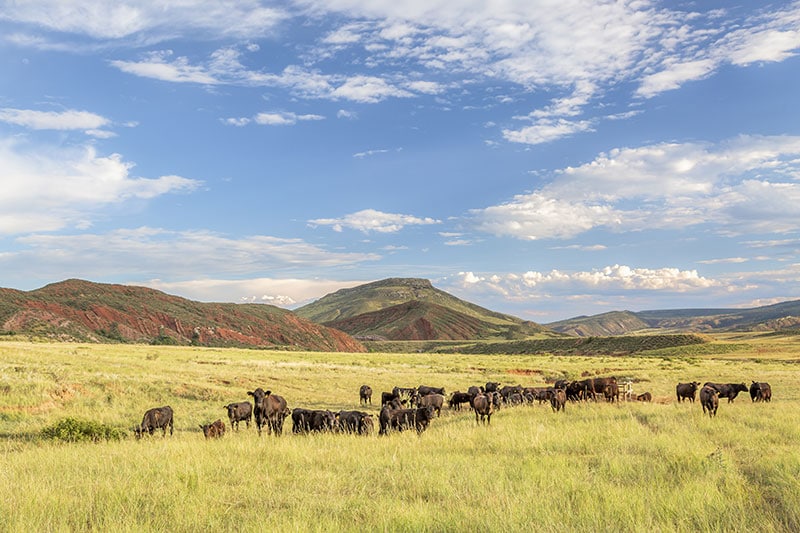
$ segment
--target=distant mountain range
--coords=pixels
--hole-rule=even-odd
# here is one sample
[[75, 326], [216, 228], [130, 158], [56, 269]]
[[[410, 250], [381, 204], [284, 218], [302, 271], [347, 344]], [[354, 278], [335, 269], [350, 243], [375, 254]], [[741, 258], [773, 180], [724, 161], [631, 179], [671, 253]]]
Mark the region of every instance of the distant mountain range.
[[305, 350], [363, 352], [365, 347], [344, 332], [316, 324], [286, 310], [265, 304], [223, 304], [195, 302], [144, 287], [104, 284], [72, 279], [27, 292], [10, 289], [0, 289], [0, 332], [8, 334], [14, 333], [65, 341], [92, 342], [129, 342], [163, 344], [190, 344], [206, 346], [240, 346]]
[[513, 316], [495, 312], [465, 301], [434, 287], [427, 279], [409, 278], [391, 278], [335, 292], [295, 310], [298, 315], [318, 323], [344, 331], [356, 338], [370, 340], [452, 340], [517, 339], [554, 334], [545, 327]]
[[[428, 280], [415, 278], [391, 278], [331, 293], [293, 312], [266, 304], [228, 304], [196, 302], [144, 287], [104, 284], [74, 279], [52, 284], [33, 291], [0, 289], [0, 334], [19, 334], [58, 340], [85, 342], [128, 342], [217, 346], [240, 346], [323, 351], [365, 351], [365, 341], [495, 341], [494, 351], [504, 350], [499, 342], [555, 339], [566, 337], [606, 337], [628, 335], [741, 331], [774, 331], [800, 329], [800, 300], [749, 309], [687, 309], [632, 312], [622, 311], [579, 317], [543, 325], [489, 310], [458, 298], [434, 287]], [[517, 349], [526, 350], [528, 345], [519, 345]]]
[[745, 309], [692, 309], [656, 310], [636, 312], [624, 311], [612, 312], [589, 316], [583, 316], [547, 324], [552, 330], [574, 336], [598, 336], [621, 335], [658, 330], [662, 332], [695, 332], [772, 331], [787, 330], [800, 328], [800, 299], [771, 305]]

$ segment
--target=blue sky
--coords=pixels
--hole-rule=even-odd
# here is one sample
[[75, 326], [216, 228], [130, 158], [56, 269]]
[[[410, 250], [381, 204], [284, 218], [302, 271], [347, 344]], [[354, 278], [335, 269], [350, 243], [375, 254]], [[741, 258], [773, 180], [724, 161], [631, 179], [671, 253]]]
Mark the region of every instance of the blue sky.
[[542, 323], [604, 311], [702, 307], [750, 307], [800, 297], [800, 2], [699, 2], [506, 0], [493, 2], [439, 0], [205, 1], [0, 1], [0, 286], [29, 290], [68, 278], [142, 285], [202, 301], [261, 302], [293, 307], [342, 288], [389, 277], [423, 277], [449, 292], [480, 305]]

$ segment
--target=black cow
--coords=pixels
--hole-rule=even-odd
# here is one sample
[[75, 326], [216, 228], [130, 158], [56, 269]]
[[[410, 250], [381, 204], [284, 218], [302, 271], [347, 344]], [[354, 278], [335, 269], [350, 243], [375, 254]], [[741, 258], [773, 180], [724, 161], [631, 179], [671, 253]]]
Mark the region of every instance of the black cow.
[[475, 412], [476, 420], [476, 424], [485, 423], [490, 426], [490, 420], [494, 410], [494, 400], [492, 397], [495, 393], [490, 393], [479, 394], [473, 400], [473, 408]]
[[[520, 384], [515, 386], [505, 386], [500, 389], [499, 393], [502, 398], [503, 402], [510, 403], [510, 396], [515, 393], [521, 395], [523, 391], [523, 388]], [[486, 392], [491, 392], [490, 390]]]
[[420, 385], [415, 391], [421, 396], [426, 396], [432, 394], [439, 394], [443, 396], [445, 395], [445, 387], [435, 387]]
[[225, 433], [225, 426], [223, 422], [219, 419], [210, 424], [200, 425], [206, 439], [213, 438], [221, 438]]
[[154, 430], [161, 429], [163, 436], [166, 436], [167, 427], [169, 427], [170, 435], [173, 435], [174, 422], [173, 415], [173, 409], [169, 406], [164, 406], [147, 410], [144, 415], [141, 424], [133, 428], [137, 438], [141, 438], [144, 433], [153, 434]]
[[726, 383], [728, 384], [706, 382], [704, 385], [716, 389], [719, 393], [719, 398], [728, 398], [728, 403], [732, 403], [740, 391], [741, 392], [748, 392], [747, 386], [743, 383], [735, 384], [737, 383]]
[[689, 399], [693, 403], [694, 403], [697, 391], [699, 387], [699, 382], [694, 381], [690, 383], [678, 383], [676, 386], [676, 394], [678, 402], [683, 402], [684, 399]]
[[644, 393], [637, 395], [636, 398], [637, 401], [647, 402], [651, 402], [652, 400], [652, 394], [649, 392], [644, 392]]
[[552, 408], [554, 412], [563, 411], [565, 412], [565, 407], [567, 399], [565, 390], [561, 389], [553, 389], [549, 394], [550, 403]]
[[[610, 399], [606, 394], [607, 387], [612, 387], [613, 392], [613, 387], [617, 387], [617, 381], [615, 377], [606, 377], [604, 378], [591, 378], [587, 380], [587, 394], [593, 398], [602, 393], [608, 401]], [[618, 387], [617, 389], [617, 397], [618, 395]]]
[[368, 402], [371, 406], [372, 389], [369, 385], [362, 385], [359, 390], [360, 404], [362, 403], [366, 405]]
[[487, 382], [484, 388], [484, 392], [498, 392], [501, 383], [497, 382]]
[[457, 391], [451, 395], [451, 397], [448, 402], [449, 407], [455, 410], [460, 410], [463, 403], [469, 404], [472, 400], [473, 396], [468, 393]]
[[247, 401], [243, 402], [237, 402], [228, 404], [223, 408], [227, 410], [227, 414], [232, 428], [238, 432], [239, 422], [244, 420], [248, 429], [252, 418], [252, 404]]
[[284, 419], [291, 413], [284, 398], [269, 391], [265, 391], [260, 387], [253, 391], [248, 391], [247, 394], [254, 397], [254, 416], [259, 435], [261, 435], [262, 426], [266, 426], [269, 433], [274, 433], [280, 436], [282, 432]]
[[415, 429], [420, 434], [426, 430], [432, 420], [434, 411], [433, 407], [428, 406], [412, 409], [398, 409], [391, 412], [389, 418], [389, 424], [391, 428], [400, 431], [407, 429]]
[[328, 410], [312, 410], [301, 408], [296, 408], [292, 410], [293, 433], [322, 432], [335, 431], [338, 427], [338, 423], [335, 414]]
[[719, 391], [712, 387], [704, 385], [699, 394], [700, 401], [704, 415], [707, 411], [711, 418], [716, 415], [719, 403]]
[[399, 398], [406, 397], [406, 399], [410, 399], [413, 395], [413, 394], [417, 392], [417, 389], [413, 387], [410, 388], [406, 387], [401, 387], [395, 386], [392, 391], [395, 396]]
[[347, 433], [355, 433], [363, 435], [368, 435], [373, 431], [374, 425], [373, 416], [365, 412], [357, 411], [341, 411], [337, 413], [338, 423], [341, 430]]
[[753, 381], [750, 387], [750, 394], [752, 402], [761, 402], [759, 401], [767, 402], [771, 402], [771, 387], [768, 383], [764, 382], [759, 382]]
[[379, 434], [383, 435], [387, 434], [390, 427], [391, 416], [394, 412], [402, 409], [403, 407], [402, 401], [398, 398], [394, 398], [384, 404], [379, 414]]
[[[399, 393], [397, 393], [393, 392], [381, 392], [381, 405], [384, 406], [393, 401], [396, 400], [400, 401], [400, 397]], [[395, 386], [395, 391], [397, 388]]]

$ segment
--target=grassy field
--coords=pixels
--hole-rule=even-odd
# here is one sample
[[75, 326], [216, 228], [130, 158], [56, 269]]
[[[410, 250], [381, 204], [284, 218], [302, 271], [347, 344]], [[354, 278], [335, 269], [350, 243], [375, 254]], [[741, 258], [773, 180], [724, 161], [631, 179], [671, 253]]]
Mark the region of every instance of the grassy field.
[[[535, 528], [545, 531], [799, 531], [800, 523], [800, 337], [749, 335], [718, 337], [712, 343], [652, 351], [638, 357], [412, 354], [340, 354], [128, 345], [82, 345], [0, 341], [0, 531], [252, 531], [275, 528], [294, 531], [520, 531]], [[504, 408], [493, 416], [491, 426], [478, 426], [470, 413], [445, 411], [424, 434], [397, 433], [387, 436], [291, 435], [289, 419], [284, 436], [257, 436], [255, 428], [228, 433], [219, 441], [205, 441], [198, 425], [224, 417], [223, 404], [247, 399], [246, 391], [262, 386], [284, 396], [292, 407], [357, 409], [359, 385], [369, 383], [377, 395], [393, 386], [437, 385], [452, 391], [491, 380], [507, 384], [542, 385], [550, 379], [613, 375], [634, 381], [635, 392], [652, 392], [654, 403], [568, 404], [565, 413], [554, 414], [547, 405]], [[175, 410], [175, 435], [113, 441], [66, 443], [45, 439], [42, 431], [69, 417], [128, 431], [149, 407], [168, 404]], [[753, 404], [745, 393], [732, 404], [722, 401], [716, 418], [704, 417], [699, 404], [677, 403], [673, 397], [676, 382], [689, 381], [768, 381], [773, 387], [772, 404]]]

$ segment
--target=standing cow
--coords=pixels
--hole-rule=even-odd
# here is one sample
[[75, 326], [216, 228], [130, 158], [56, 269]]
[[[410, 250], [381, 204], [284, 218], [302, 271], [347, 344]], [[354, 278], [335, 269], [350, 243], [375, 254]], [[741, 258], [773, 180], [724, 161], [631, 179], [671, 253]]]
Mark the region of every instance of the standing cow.
[[565, 412], [565, 407], [567, 399], [565, 390], [561, 389], [553, 389], [549, 392], [549, 396], [552, 409], [555, 412], [561, 411]]
[[200, 425], [206, 439], [215, 438], [221, 438], [225, 433], [225, 425], [219, 418], [211, 424]]
[[748, 387], [743, 383], [735, 384], [737, 383], [718, 383], [706, 382], [703, 387], [711, 387], [718, 391], [720, 398], [727, 398], [729, 403], [733, 403], [739, 392], [748, 392]]
[[167, 427], [169, 427], [170, 435], [173, 435], [174, 421], [172, 408], [168, 405], [147, 410], [144, 415], [141, 424], [133, 428], [137, 438], [141, 438], [144, 433], [153, 434], [154, 430], [161, 429], [163, 436], [166, 436]]
[[261, 435], [262, 427], [266, 425], [269, 433], [282, 434], [283, 425], [284, 419], [291, 413], [284, 398], [269, 391], [265, 391], [260, 387], [253, 391], [248, 391], [247, 394], [254, 397], [254, 416], [259, 435]]
[[683, 402], [684, 399], [689, 399], [693, 403], [694, 403], [696, 396], [697, 391], [699, 387], [699, 382], [694, 381], [690, 383], [678, 383], [676, 387], [676, 394], [678, 402]]
[[369, 385], [362, 385], [359, 390], [360, 404], [363, 403], [365, 406], [368, 402], [371, 406], [372, 389]]
[[492, 396], [496, 393], [487, 393], [478, 395], [474, 398], [472, 403], [476, 418], [476, 424], [484, 423], [490, 426], [490, 420], [494, 410], [494, 402]]
[[238, 432], [239, 422], [244, 420], [248, 429], [252, 418], [252, 404], [247, 401], [244, 402], [235, 402], [229, 404], [224, 407], [227, 411], [228, 418], [232, 429]]
[[715, 388], [708, 386], [704, 386], [700, 391], [699, 398], [704, 414], [708, 411], [709, 416], [713, 417], [716, 415], [719, 403], [719, 392]]
[[771, 402], [771, 387], [768, 383], [764, 382], [759, 382], [753, 381], [751, 385], [749, 390], [752, 402]]

